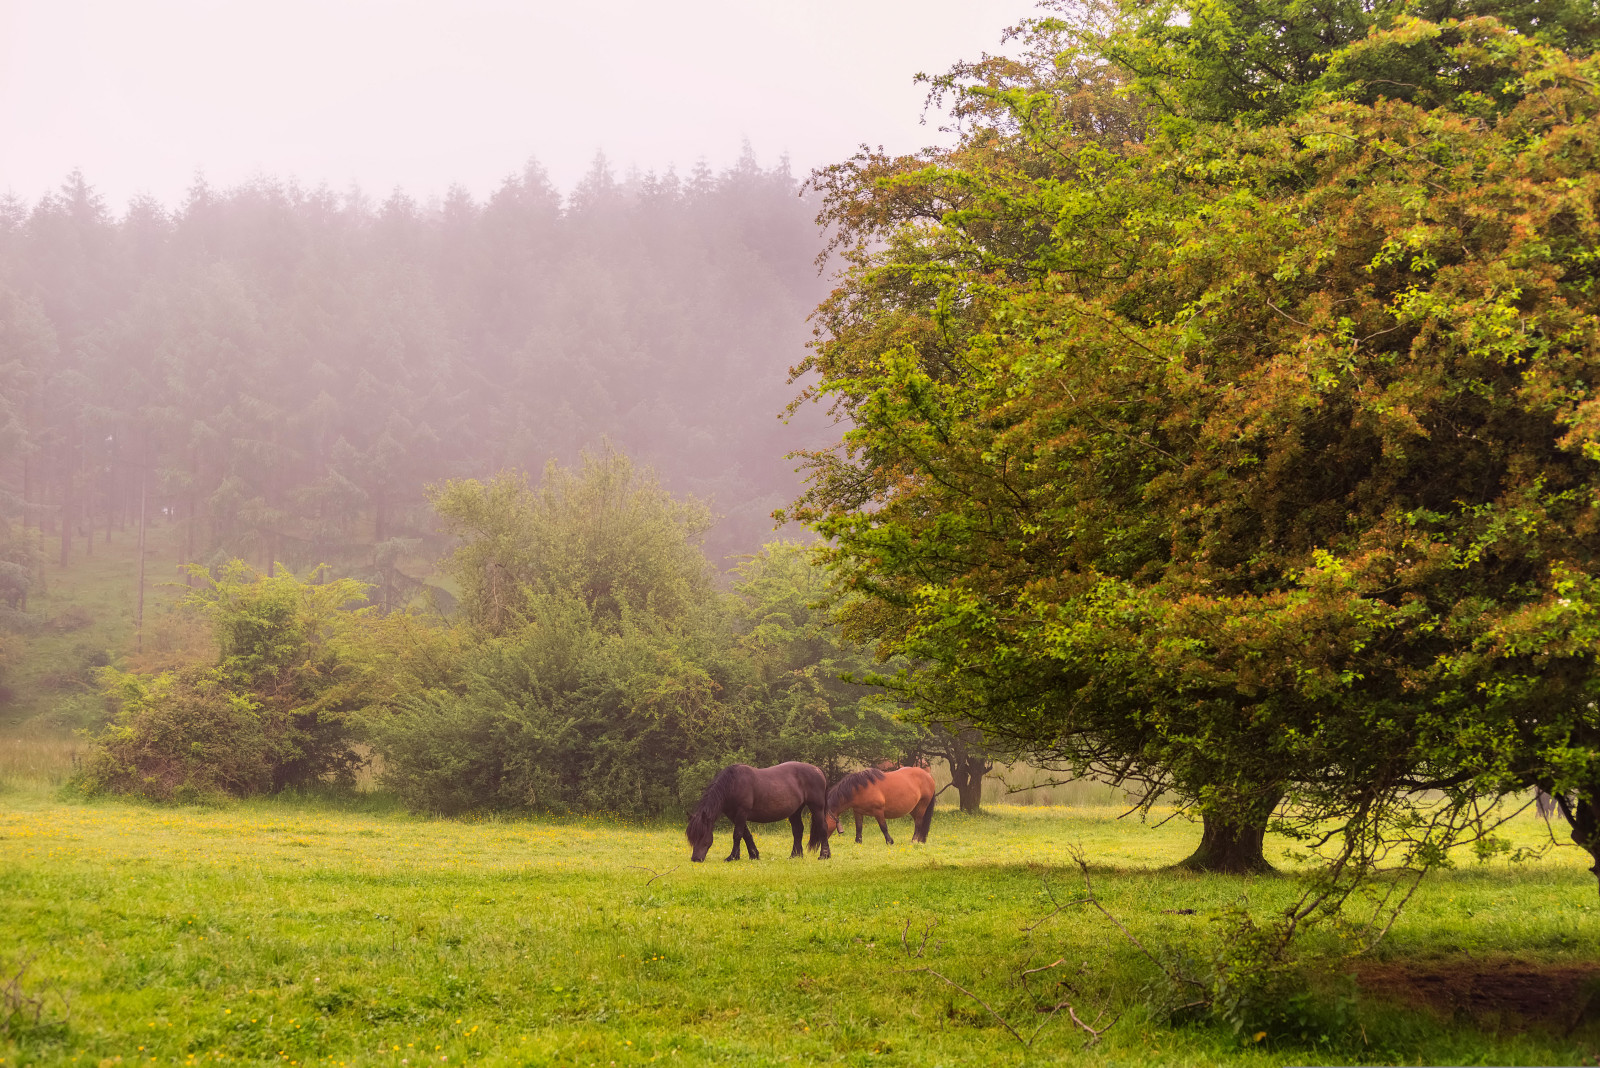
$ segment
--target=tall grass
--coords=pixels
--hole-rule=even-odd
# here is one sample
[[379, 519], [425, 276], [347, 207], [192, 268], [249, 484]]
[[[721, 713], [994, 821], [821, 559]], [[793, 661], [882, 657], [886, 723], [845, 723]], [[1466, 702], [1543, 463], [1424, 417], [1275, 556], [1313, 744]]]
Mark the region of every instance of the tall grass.
[[44, 787], [60, 787], [74, 771], [87, 750], [88, 744], [84, 739], [20, 734], [0, 734], [0, 790], [6, 791]]

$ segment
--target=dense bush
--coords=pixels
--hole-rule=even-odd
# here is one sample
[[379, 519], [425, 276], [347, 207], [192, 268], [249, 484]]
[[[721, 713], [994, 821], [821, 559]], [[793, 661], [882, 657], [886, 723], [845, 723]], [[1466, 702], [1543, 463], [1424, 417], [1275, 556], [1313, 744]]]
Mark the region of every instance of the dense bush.
[[95, 737], [95, 746], [76, 782], [83, 791], [131, 793], [166, 801], [222, 794], [241, 796], [322, 782], [350, 785], [361, 760], [353, 745], [352, 713], [372, 698], [372, 656], [352, 634], [367, 612], [346, 607], [365, 598], [362, 584], [347, 580], [318, 585], [286, 573], [262, 577], [236, 561], [213, 580], [197, 569], [205, 583], [187, 602], [210, 621], [220, 652], [215, 666], [141, 675], [108, 668], [103, 674], [106, 695], [119, 707], [114, 722]]
[[220, 795], [242, 796], [264, 792], [272, 787], [275, 767], [292, 747], [257, 703], [231, 686], [229, 676], [214, 668], [145, 676], [111, 672], [110, 684], [122, 706], [116, 721], [98, 736], [77, 781], [86, 792], [126, 793], [158, 800], [199, 800]]
[[527, 621], [513, 632], [486, 638], [472, 647], [460, 668], [460, 684], [452, 689], [436, 689], [401, 699], [395, 712], [373, 721], [371, 737], [385, 759], [385, 782], [415, 808], [447, 813], [476, 809], [571, 809], [654, 812], [677, 803], [679, 765], [698, 752], [727, 749], [728, 708], [716, 695], [729, 688], [736, 665], [716, 661], [716, 643], [684, 626], [626, 620], [614, 627], [597, 626], [589, 609], [571, 597], [545, 596], [530, 602]]
[[917, 738], [872, 691], [840, 678], [872, 667], [867, 651], [842, 639], [823, 605], [830, 591], [805, 547], [771, 545], [739, 567], [732, 594], [720, 592], [698, 542], [708, 523], [704, 507], [675, 499], [618, 453], [606, 452], [572, 471], [553, 466], [536, 489], [515, 475], [447, 484], [434, 495], [442, 515], [461, 541], [447, 567], [462, 592], [463, 617], [444, 627], [403, 611], [380, 616], [354, 580], [319, 584], [284, 573], [264, 577], [235, 562], [190, 597], [186, 608], [207, 622], [216, 650], [213, 664], [147, 672], [105, 671], [105, 692], [118, 710], [77, 781], [86, 792], [132, 793], [164, 800], [225, 794], [239, 796], [319, 783], [351, 783], [363, 741], [383, 756], [383, 782], [416, 810], [433, 812], [567, 810], [659, 813], [689, 804], [720, 768], [735, 761], [766, 765], [799, 758], [836, 772], [846, 765], [904, 753]]
[[906, 751], [916, 736], [866, 689], [839, 677], [871, 665], [865, 650], [842, 641], [821, 604], [829, 594], [822, 575], [800, 545], [771, 545], [739, 568], [732, 595], [717, 593], [698, 541], [707, 524], [703, 507], [673, 498], [624, 457], [609, 451], [570, 471], [552, 466], [537, 490], [516, 476], [448, 484], [433, 499], [462, 543], [447, 566], [462, 591], [464, 641], [450, 671], [369, 715], [367, 736], [384, 758], [384, 782], [416, 809], [447, 814], [471, 810], [599, 810], [655, 814], [690, 804], [718, 769], [734, 761], [766, 765], [799, 758], [831, 769]]

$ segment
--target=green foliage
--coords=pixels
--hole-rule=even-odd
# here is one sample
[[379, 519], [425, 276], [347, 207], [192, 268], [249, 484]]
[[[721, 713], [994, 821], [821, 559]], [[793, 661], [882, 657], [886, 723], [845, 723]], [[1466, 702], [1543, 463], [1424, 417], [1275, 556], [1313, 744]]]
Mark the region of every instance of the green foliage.
[[1428, 107], [1499, 107], [1507, 94], [1516, 95], [1515, 77], [1482, 62], [1462, 62], [1458, 48], [1476, 37], [1475, 19], [1489, 19], [1525, 37], [1574, 54], [1588, 54], [1600, 43], [1600, 14], [1588, 0], [1388, 0], [1230, 0], [1200, 3], [1183, 0], [1128, 0], [1123, 6], [1126, 28], [1102, 42], [1107, 56], [1133, 73], [1133, 84], [1165, 113], [1191, 123], [1230, 123], [1236, 119], [1255, 126], [1282, 122], [1329, 96], [1371, 104], [1386, 98]]
[[697, 618], [674, 626], [652, 618], [599, 627], [588, 607], [572, 596], [533, 595], [523, 599], [523, 622], [513, 630], [472, 643], [457, 666], [457, 684], [402, 697], [392, 712], [373, 720], [370, 737], [384, 757], [384, 782], [416, 809], [444, 813], [485, 810], [656, 812], [679, 805], [679, 768], [710, 752], [726, 752], [735, 727], [719, 692], [737, 684], [730, 676], [739, 666], [718, 657], [717, 631], [709, 639], [695, 628], [718, 620]]
[[193, 572], [204, 583], [186, 602], [210, 620], [221, 655], [216, 666], [142, 675], [109, 668], [103, 672], [106, 697], [119, 707], [114, 722], [94, 738], [95, 747], [75, 783], [85, 793], [131, 793], [162, 801], [223, 795], [242, 796], [322, 783], [349, 785], [362, 761], [353, 748], [353, 713], [374, 700], [381, 687], [361, 665], [353, 635], [369, 611], [349, 607], [364, 600], [365, 586], [350, 579], [320, 584], [284, 572], [262, 577], [235, 560], [213, 579], [201, 568]]
[[773, 544], [740, 566], [733, 596], [715, 594], [698, 541], [707, 521], [703, 506], [675, 500], [619, 453], [608, 452], [571, 471], [552, 464], [537, 489], [515, 476], [447, 484], [434, 494], [438, 507], [461, 541], [449, 562], [470, 625], [447, 670], [368, 715], [369, 737], [384, 759], [384, 782], [416, 809], [444, 813], [489, 810], [664, 812], [690, 804], [719, 769], [734, 761], [765, 765], [799, 759], [831, 769], [903, 753], [914, 747], [915, 731], [899, 723], [882, 696], [840, 678], [871, 668], [866, 650], [845, 640], [830, 621], [824, 575], [800, 545]]
[[732, 608], [738, 633], [736, 654], [749, 659], [757, 676], [754, 701], [771, 736], [762, 750], [766, 764], [796, 758], [816, 764], [833, 778], [849, 766], [909, 757], [918, 751], [924, 738], [921, 729], [904, 719], [909, 710], [880, 687], [866, 683], [901, 665], [880, 663], [869, 646], [850, 640], [835, 619], [840, 598], [816, 549], [790, 542], [775, 542], [736, 567]]
[[293, 756], [292, 745], [253, 699], [232, 687], [226, 674], [216, 669], [194, 669], [145, 677], [107, 670], [107, 691], [121, 705], [116, 721], [100, 733], [74, 784], [85, 793], [121, 793], [161, 801], [195, 802], [263, 793], [273, 788], [274, 766]]
[[577, 597], [603, 623], [615, 624], [629, 614], [645, 614], [669, 620], [681, 619], [710, 595], [710, 569], [699, 544], [710, 524], [710, 511], [693, 499], [679, 501], [662, 489], [652, 473], [637, 469], [626, 456], [609, 447], [599, 454], [584, 453], [576, 471], [550, 461], [536, 490], [522, 477], [505, 471], [486, 484], [475, 480], [449, 482], [433, 490], [430, 498], [449, 531], [460, 539], [447, 567], [461, 590], [462, 608], [468, 620], [497, 634], [514, 625], [527, 613], [527, 598], [542, 595]]
[[[1221, 4], [1170, 19], [1176, 8], [1130, 8], [1121, 24], [1084, 30], [1044, 19], [1033, 29], [1060, 45], [1054, 62], [956, 86], [989, 109], [955, 150], [833, 171], [827, 217], [844, 227], [851, 270], [820, 314], [826, 331], [810, 362], [850, 426], [840, 451], [815, 455], [812, 489], [796, 511], [835, 541], [857, 631], [927, 667], [901, 685], [930, 706], [968, 707], [984, 729], [1082, 769], [1133, 776], [1235, 825], [1277, 827], [1326, 849], [1331, 880], [1308, 891], [1289, 927], [1345, 900], [1374, 870], [1433, 865], [1451, 840], [1484, 829], [1478, 799], [1541, 784], [1564, 797], [1578, 843], [1600, 850], [1600, 664], [1591, 627], [1600, 471], [1592, 395], [1600, 314], [1589, 251], [1600, 242], [1600, 98], [1590, 25], [1579, 8], [1509, 7], [1505, 17], [1432, 22], [1339, 6]], [[1150, 105], [1183, 117], [1116, 146], [1066, 116], [1089, 107], [1051, 74], [1096, 59], [1119, 64]], [[1382, 90], [1378, 77], [1425, 69], [1415, 93]], [[1233, 77], [1236, 63], [1280, 71], [1281, 83]]]

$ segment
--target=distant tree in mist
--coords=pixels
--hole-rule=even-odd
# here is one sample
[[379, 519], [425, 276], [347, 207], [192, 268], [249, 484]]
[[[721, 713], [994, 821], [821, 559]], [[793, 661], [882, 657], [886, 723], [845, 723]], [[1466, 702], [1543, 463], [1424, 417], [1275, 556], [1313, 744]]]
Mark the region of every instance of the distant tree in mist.
[[705, 507], [692, 499], [679, 501], [662, 489], [651, 472], [637, 468], [627, 457], [609, 447], [598, 453], [584, 453], [576, 470], [549, 463], [537, 488], [530, 487], [523, 476], [507, 471], [486, 482], [467, 480], [448, 482], [429, 495], [448, 532], [459, 539], [446, 568], [461, 591], [463, 613], [469, 621], [499, 634], [521, 622], [531, 598], [569, 595], [599, 620], [617, 622], [627, 615], [645, 613], [671, 622], [684, 618], [711, 593], [711, 569], [700, 546], [711, 519]]
[[531, 163], [481, 202], [459, 190], [424, 205], [398, 192], [382, 201], [266, 180], [220, 190], [199, 181], [175, 209], [142, 198], [115, 215], [78, 172], [36, 204], [0, 201], [0, 514], [42, 532], [65, 563], [135, 521], [141, 485], [180, 528], [181, 560], [215, 565], [235, 555], [270, 568], [332, 562], [338, 571], [378, 583], [397, 598], [416, 588], [433, 520], [422, 490], [428, 484], [571, 459], [606, 437], [660, 471], [665, 486], [703, 499], [721, 518], [705, 532], [711, 557], [754, 548], [771, 528], [770, 511], [795, 491], [788, 451], [809, 442], [778, 419], [806, 336], [805, 316], [824, 288], [812, 263], [818, 244], [813, 214], [784, 165], [765, 169], [748, 152], [729, 170], [617, 176], [602, 158], [566, 197]]

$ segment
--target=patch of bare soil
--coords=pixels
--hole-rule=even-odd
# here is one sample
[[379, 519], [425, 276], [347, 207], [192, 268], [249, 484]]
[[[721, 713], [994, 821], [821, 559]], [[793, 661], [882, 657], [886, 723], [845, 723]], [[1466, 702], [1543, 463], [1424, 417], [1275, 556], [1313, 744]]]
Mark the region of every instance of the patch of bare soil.
[[1521, 1030], [1535, 1027], [1565, 1033], [1600, 1020], [1600, 964], [1550, 964], [1510, 959], [1491, 960], [1452, 958], [1426, 961], [1366, 961], [1356, 968], [1356, 981], [1365, 997], [1431, 1010], [1448, 1019], [1466, 1021], [1489, 1030]]

